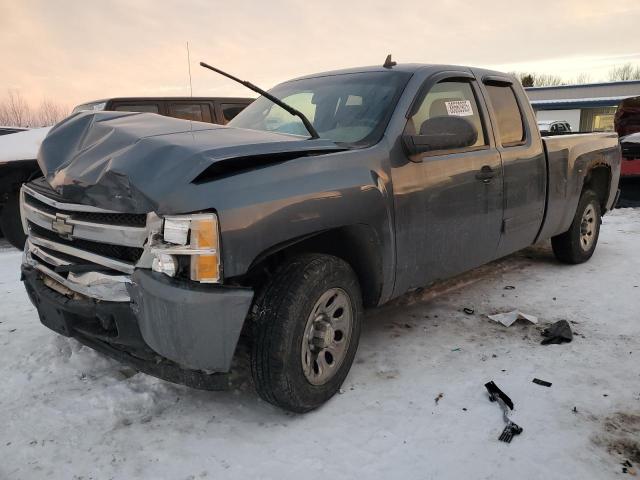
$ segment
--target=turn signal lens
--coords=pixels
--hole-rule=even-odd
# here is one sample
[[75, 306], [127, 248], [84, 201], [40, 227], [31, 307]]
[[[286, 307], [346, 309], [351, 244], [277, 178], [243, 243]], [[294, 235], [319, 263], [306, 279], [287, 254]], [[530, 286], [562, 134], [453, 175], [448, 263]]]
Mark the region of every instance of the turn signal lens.
[[219, 245], [218, 228], [217, 217], [212, 214], [200, 214], [192, 216], [191, 223], [191, 249], [209, 249], [211, 253], [193, 255], [191, 258], [191, 279], [205, 283], [217, 283], [220, 279], [220, 268]]

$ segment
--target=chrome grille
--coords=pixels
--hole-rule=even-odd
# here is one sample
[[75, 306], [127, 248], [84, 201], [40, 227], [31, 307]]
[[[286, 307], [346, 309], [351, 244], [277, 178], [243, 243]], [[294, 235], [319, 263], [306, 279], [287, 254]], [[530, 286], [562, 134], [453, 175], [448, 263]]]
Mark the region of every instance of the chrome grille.
[[143, 254], [143, 248], [139, 247], [124, 246], [79, 239], [74, 239], [70, 240], [60, 236], [52, 231], [29, 222], [29, 232], [35, 236], [43, 238], [66, 245], [107, 257], [131, 263], [137, 262]]
[[72, 215], [75, 219], [93, 223], [127, 226], [138, 227], [145, 228], [147, 214], [106, 213], [98, 212], [67, 211], [53, 207], [45, 203], [30, 195], [26, 195], [25, 200], [28, 204], [45, 212], [54, 215], [57, 213]]
[[41, 182], [23, 185], [21, 192], [21, 211], [23, 224], [29, 236], [25, 250], [25, 262], [33, 266], [45, 275], [76, 293], [102, 300], [122, 301], [129, 300], [125, 285], [129, 280], [129, 276], [137, 267], [150, 268], [152, 259], [148, 239], [160, 230], [162, 221], [156, 214], [127, 214], [64, 201], [54, 192], [48, 192]]

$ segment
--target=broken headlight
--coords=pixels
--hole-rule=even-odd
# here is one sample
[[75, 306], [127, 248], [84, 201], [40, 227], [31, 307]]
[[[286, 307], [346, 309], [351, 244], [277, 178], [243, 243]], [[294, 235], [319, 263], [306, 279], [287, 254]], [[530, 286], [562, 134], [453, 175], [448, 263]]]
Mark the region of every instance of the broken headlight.
[[218, 221], [216, 215], [212, 213], [197, 214], [176, 216], [168, 216], [164, 218], [162, 237], [164, 243], [155, 247], [151, 250], [155, 256], [152, 269], [166, 274], [174, 277], [179, 270], [179, 265], [186, 265], [190, 279], [203, 283], [221, 283], [220, 247]]

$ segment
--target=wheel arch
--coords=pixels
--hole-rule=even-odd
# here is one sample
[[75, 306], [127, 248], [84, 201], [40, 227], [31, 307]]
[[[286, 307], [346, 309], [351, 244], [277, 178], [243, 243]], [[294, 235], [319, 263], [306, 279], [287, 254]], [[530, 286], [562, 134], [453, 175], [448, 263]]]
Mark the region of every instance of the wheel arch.
[[365, 224], [357, 224], [333, 228], [308, 234], [271, 247], [261, 253], [255, 258], [246, 274], [237, 280], [241, 283], [252, 286], [258, 285], [287, 259], [295, 255], [305, 253], [321, 253], [335, 256], [347, 262], [353, 269], [359, 281], [364, 305], [368, 307], [377, 305], [381, 297], [384, 278], [381, 240], [373, 227]]
[[588, 189], [594, 191], [599, 200], [602, 213], [606, 212], [607, 202], [610, 196], [611, 182], [612, 174], [610, 166], [605, 164], [596, 164], [590, 168], [585, 176], [583, 186], [583, 191]]

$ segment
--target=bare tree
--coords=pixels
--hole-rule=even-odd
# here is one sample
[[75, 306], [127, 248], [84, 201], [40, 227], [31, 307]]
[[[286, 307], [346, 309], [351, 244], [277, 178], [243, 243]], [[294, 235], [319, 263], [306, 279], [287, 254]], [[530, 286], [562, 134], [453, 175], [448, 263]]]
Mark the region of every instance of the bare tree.
[[579, 74], [578, 74], [575, 80], [575, 84], [583, 84], [590, 83], [592, 80], [590, 74], [584, 72]]
[[640, 66], [634, 66], [631, 62], [626, 64], [614, 67], [609, 71], [609, 81], [619, 81], [636, 80], [640, 79]]
[[49, 99], [44, 99], [37, 109], [32, 109], [19, 91], [13, 90], [8, 90], [5, 98], [0, 99], [0, 125], [31, 127], [51, 126], [63, 119], [69, 114], [69, 108], [65, 105], [57, 103]]
[[36, 121], [39, 126], [50, 126], [57, 123], [69, 115], [69, 109], [63, 105], [55, 102], [50, 99], [43, 99], [35, 116], [37, 120]]
[[556, 75], [550, 74], [536, 74], [534, 77], [534, 86], [554, 86], [565, 85], [566, 83], [562, 78]]
[[17, 90], [8, 90], [6, 99], [0, 103], [0, 123], [6, 125], [26, 127], [32, 123], [32, 112], [27, 102]]

